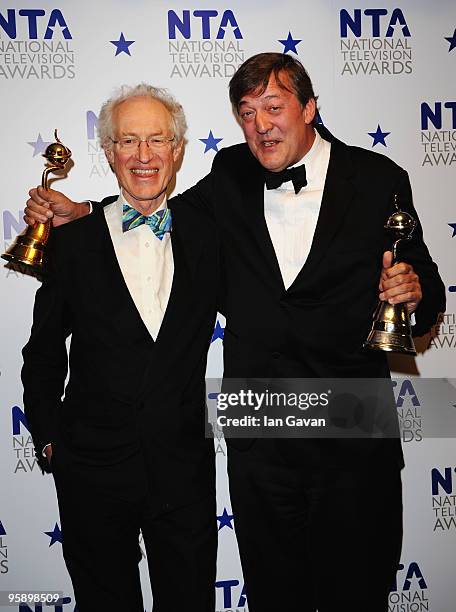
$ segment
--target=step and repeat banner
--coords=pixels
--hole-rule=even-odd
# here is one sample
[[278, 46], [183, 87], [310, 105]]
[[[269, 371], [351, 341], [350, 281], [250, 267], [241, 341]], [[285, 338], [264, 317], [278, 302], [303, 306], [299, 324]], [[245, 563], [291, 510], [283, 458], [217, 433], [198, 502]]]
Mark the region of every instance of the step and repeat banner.
[[[394, 359], [391, 366], [402, 376], [396, 387], [398, 413], [402, 423], [406, 465], [403, 473], [405, 524], [403, 553], [389, 602], [390, 612], [454, 612], [456, 608], [455, 576], [456, 552], [456, 449], [451, 435], [437, 439], [423, 436], [422, 420], [440, 398], [423, 399], [417, 378], [454, 378], [456, 374], [456, 208], [455, 204], [456, 134], [456, 5], [453, 0], [356, 2], [290, 0], [286, 2], [201, 0], [197, 2], [138, 0], [129, 3], [111, 0], [52, 3], [46, 0], [0, 2], [1, 161], [2, 175], [1, 227], [3, 251], [25, 227], [22, 217], [28, 189], [39, 184], [44, 166], [42, 154], [58, 128], [60, 138], [74, 152], [67, 177], [52, 184], [75, 199], [98, 198], [118, 192], [116, 182], [97, 141], [98, 108], [118, 85], [145, 82], [169, 88], [185, 108], [189, 127], [183, 164], [178, 173], [174, 192], [182, 191], [208, 172], [217, 150], [243, 140], [228, 101], [228, 81], [238, 66], [251, 55], [266, 51], [284, 52], [300, 59], [309, 71], [318, 99], [321, 121], [341, 140], [387, 155], [409, 171], [417, 210], [423, 223], [426, 240], [447, 288], [447, 311], [428, 337], [419, 340], [419, 357]], [[19, 603], [0, 609], [38, 612], [49, 609], [72, 612], [76, 609], [71, 584], [62, 559], [60, 523], [52, 477], [42, 475], [36, 464], [23, 409], [20, 377], [21, 349], [29, 337], [34, 296], [39, 281], [1, 267], [0, 272], [1, 305], [0, 412], [0, 591], [58, 591], [64, 594], [59, 604]], [[221, 435], [214, 441], [217, 453], [219, 554], [215, 609], [224, 612], [249, 610], [238, 557], [233, 515], [228, 494], [225, 444]], [[213, 334], [208, 363], [208, 377], [221, 376], [224, 321], [219, 315]], [[141, 563], [146, 611], [153, 609], [145, 558]], [[123, 564], [122, 534], [118, 533], [118, 563]], [[176, 612], [189, 605], [184, 592]], [[357, 590], [357, 575], [346, 589]], [[97, 524], [90, 527], [96, 541]]]

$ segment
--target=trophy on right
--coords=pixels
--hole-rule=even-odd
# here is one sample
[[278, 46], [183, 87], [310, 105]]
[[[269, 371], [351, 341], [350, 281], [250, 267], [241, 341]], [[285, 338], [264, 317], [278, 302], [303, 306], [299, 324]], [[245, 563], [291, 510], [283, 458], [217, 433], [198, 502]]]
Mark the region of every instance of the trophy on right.
[[[391, 304], [380, 300], [373, 315], [373, 322], [371, 330], [363, 346], [367, 348], [411, 355], [417, 355], [412, 337], [409, 314], [405, 303]], [[394, 195], [394, 203], [396, 210], [388, 219], [384, 228], [393, 235], [392, 256], [392, 265], [398, 262], [398, 246], [400, 242], [410, 239], [417, 224], [416, 220], [408, 213], [400, 210], [397, 195]]]

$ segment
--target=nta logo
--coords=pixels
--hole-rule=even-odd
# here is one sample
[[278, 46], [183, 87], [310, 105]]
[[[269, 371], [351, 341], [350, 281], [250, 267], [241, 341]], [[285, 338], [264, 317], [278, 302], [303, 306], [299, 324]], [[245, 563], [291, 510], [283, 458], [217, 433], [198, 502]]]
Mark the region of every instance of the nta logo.
[[[429, 130], [429, 123], [431, 123], [433, 128], [440, 130], [443, 126], [443, 114], [447, 118], [451, 116], [451, 129], [456, 130], [456, 101], [448, 101], [443, 103], [439, 101], [440, 102], [434, 102], [433, 109], [429, 103], [423, 102], [421, 104], [421, 130]], [[447, 111], [442, 111], [442, 106]]]
[[420, 107], [421, 123], [421, 143], [425, 153], [422, 166], [428, 165], [432, 166], [445, 165], [450, 165], [456, 162], [456, 101], [437, 101], [433, 103], [422, 102]]
[[342, 76], [374, 75], [393, 75], [410, 74], [412, 70], [412, 59], [411, 34], [403, 13], [400, 9], [396, 8], [390, 13], [386, 8], [368, 8], [363, 11], [359, 9], [354, 9], [352, 14], [346, 9], [340, 10], [340, 51], [343, 62], [341, 72]]
[[[403, 13], [401, 9], [395, 8], [388, 17], [388, 10], [384, 8], [370, 8], [363, 11], [354, 8], [352, 16], [345, 8], [340, 11], [340, 36], [345, 39], [348, 35], [348, 29], [356, 37], [369, 35], [373, 37], [379, 37], [383, 36], [387, 38], [393, 37], [397, 25], [405, 38], [411, 35]], [[367, 27], [371, 28], [368, 33], [366, 31]]]
[[[0, 78], [9, 79], [37, 79], [46, 80], [50, 79], [75, 78], [75, 56], [72, 46], [72, 36], [62, 13], [59, 9], [48, 10], [32, 8], [28, 9], [7, 9], [0, 13]], [[1, 39], [3, 34], [7, 34], [5, 40]]]
[[[428, 587], [423, 574], [417, 562], [412, 560], [407, 566], [402, 563], [398, 564], [398, 571], [388, 598], [388, 611], [393, 612], [419, 610], [429, 610], [429, 600], [427, 591]], [[402, 570], [406, 570], [405, 577]]]
[[98, 128], [98, 116], [92, 111], [90, 110], [86, 112], [86, 119], [87, 139], [92, 140], [96, 138], [96, 131]]
[[176, 30], [187, 40], [191, 38], [192, 32], [192, 28], [198, 27], [198, 37], [200, 32], [204, 40], [210, 39], [213, 28], [217, 28], [216, 39], [224, 39], [225, 33], [227, 27], [233, 30], [233, 34], [236, 39], [241, 39], [243, 38], [235, 17], [232, 10], [225, 10], [220, 18], [216, 19], [219, 15], [218, 10], [196, 10], [191, 13], [188, 9], [183, 11], [181, 17], [173, 10], [168, 10], [168, 29], [169, 39], [176, 39]]
[[19, 406], [12, 406], [12, 431], [13, 435], [21, 435], [21, 424], [29, 433], [29, 428], [28, 423], [26, 417], [24, 413]]
[[[415, 390], [412, 383], [408, 378], [402, 381], [397, 397], [396, 402], [397, 408], [402, 408], [404, 404], [404, 400], [408, 397], [411, 402], [413, 406], [421, 406], [419, 401]], [[398, 381], [392, 381], [392, 386], [397, 389]]]
[[2, 215], [3, 219], [3, 236], [4, 240], [11, 240], [13, 236], [22, 232], [25, 227], [25, 223], [22, 218], [23, 212], [20, 210], [17, 211], [17, 216], [9, 210], [4, 210]]
[[433, 468], [431, 472], [431, 477], [432, 495], [438, 495], [443, 493], [443, 490], [446, 494], [451, 495], [453, 491], [453, 471], [456, 472], [456, 468], [452, 469], [451, 467], [445, 467], [443, 475], [437, 468]]
[[232, 10], [225, 10], [221, 12], [214, 10], [183, 10], [181, 14], [173, 10], [168, 10], [168, 51], [172, 66], [170, 78], [199, 78], [203, 77], [216, 78], [231, 78], [237, 69], [245, 60], [244, 51], [241, 47], [242, 34]]
[[[38, 39], [38, 23], [41, 31], [45, 29], [43, 38], [46, 40], [54, 38], [54, 27], [59, 27], [65, 39], [72, 39], [69, 29], [62, 13], [59, 9], [53, 9], [47, 18], [45, 9], [7, 9], [7, 13], [6, 17], [0, 12], [0, 26], [10, 39], [16, 39], [17, 35], [17, 22], [26, 23], [28, 31], [28, 38], [32, 40]], [[45, 20], [41, 20], [44, 16]]]
[[89, 178], [96, 177], [102, 178], [106, 176], [110, 173], [110, 168], [103, 150], [97, 139], [98, 129], [98, 117], [91, 109], [86, 112], [86, 123], [88, 155], [90, 164]]
[[14, 467], [14, 473], [23, 472], [32, 472], [37, 465], [32, 437], [29, 432], [29, 426], [25, 414], [19, 406], [13, 406], [11, 410], [12, 421], [13, 447], [13, 454], [15, 462]]
[[422, 439], [422, 419], [420, 402], [411, 380], [405, 379], [398, 386], [398, 381], [392, 381], [393, 386], [397, 392], [396, 405], [398, 414], [402, 440], [404, 443], [414, 441], [420, 442]]
[[[390, 590], [394, 592], [399, 590], [405, 591], [409, 591], [412, 587], [412, 582], [415, 588], [418, 587], [421, 589], [426, 589], [427, 585], [425, 579], [421, 570], [417, 562], [411, 562], [408, 567], [406, 574], [403, 581], [399, 586], [398, 583], [398, 578], [396, 574], [393, 586], [394, 587]], [[405, 569], [404, 564], [400, 563], [398, 567], [398, 573]]]
[[456, 468], [450, 467], [445, 467], [443, 472], [436, 468], [432, 468], [431, 473], [432, 501], [432, 508], [434, 515], [434, 522], [433, 531], [448, 531], [456, 528], [456, 495], [453, 493], [454, 489], [454, 478], [453, 473], [456, 472]]
[[226, 610], [226, 608], [231, 609], [234, 601], [236, 608], [245, 607], [246, 601], [245, 586], [236, 594], [236, 588], [233, 592], [234, 587], [239, 587], [240, 583], [236, 578], [231, 580], [227, 580], [217, 581], [215, 584], [216, 589], [222, 589], [223, 597], [223, 606]]

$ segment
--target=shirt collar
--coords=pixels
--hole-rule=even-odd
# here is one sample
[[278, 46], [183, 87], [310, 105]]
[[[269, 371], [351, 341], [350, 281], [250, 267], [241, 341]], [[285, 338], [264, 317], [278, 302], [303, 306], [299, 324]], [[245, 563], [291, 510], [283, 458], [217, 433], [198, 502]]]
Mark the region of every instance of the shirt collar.
[[[324, 141], [315, 129], [315, 139], [309, 151], [297, 162], [289, 167], [292, 168], [305, 164], [307, 181], [308, 183], [307, 188], [308, 190], [310, 185], [313, 189], [319, 182], [319, 165], [320, 157], [324, 149]], [[287, 181], [278, 190], [295, 190], [291, 181]]]
[[306, 171], [309, 172], [316, 157], [317, 156], [322, 143], [322, 139], [318, 132], [315, 129], [315, 138], [313, 143], [311, 147], [307, 153], [296, 163], [289, 167], [296, 167], [301, 165], [304, 163], [306, 166]]

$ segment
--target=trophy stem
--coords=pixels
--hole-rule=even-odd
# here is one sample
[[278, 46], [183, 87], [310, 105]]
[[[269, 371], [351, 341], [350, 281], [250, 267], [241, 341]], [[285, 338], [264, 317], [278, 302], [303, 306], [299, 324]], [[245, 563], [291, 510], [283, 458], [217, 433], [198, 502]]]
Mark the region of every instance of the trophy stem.
[[396, 239], [398, 240], [395, 240], [392, 246], [392, 265], [394, 265], [398, 262], [397, 253], [397, 248], [399, 243], [401, 239]]
[[53, 172], [53, 171], [61, 169], [61, 166], [56, 165], [52, 165], [50, 166], [49, 166], [43, 171], [41, 184], [44, 189], [48, 190], [48, 177], [49, 173]]

